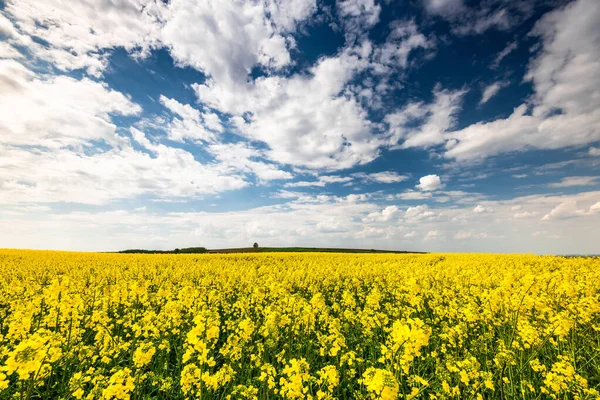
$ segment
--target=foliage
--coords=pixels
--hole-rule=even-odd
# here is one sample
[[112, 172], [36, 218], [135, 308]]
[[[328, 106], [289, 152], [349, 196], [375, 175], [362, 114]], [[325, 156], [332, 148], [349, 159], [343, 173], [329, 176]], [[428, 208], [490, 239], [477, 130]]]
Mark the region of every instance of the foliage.
[[0, 250], [0, 398], [91, 399], [180, 399], [196, 397], [206, 399], [394, 399], [597, 398], [600, 381], [600, 259], [592, 258], [541, 257], [529, 255], [444, 255], [272, 253], [206, 255], [134, 255]]
[[197, 254], [206, 253], [209, 251], [204, 247], [192, 247], [190, 248], [183, 248], [181, 249], [177, 248], [171, 251], [167, 250], [152, 250], [136, 249], [132, 249], [120, 251], [117, 253], [134, 254], [172, 254], [170, 253], [177, 254], [181, 253], [188, 254]]

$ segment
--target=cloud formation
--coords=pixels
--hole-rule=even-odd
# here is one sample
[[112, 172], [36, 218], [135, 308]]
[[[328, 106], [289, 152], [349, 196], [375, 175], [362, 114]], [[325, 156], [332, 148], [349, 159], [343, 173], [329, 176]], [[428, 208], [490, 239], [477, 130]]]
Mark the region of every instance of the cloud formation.
[[422, 191], [433, 191], [441, 188], [443, 185], [439, 176], [434, 174], [424, 176], [419, 179], [419, 184], [416, 185], [417, 188]]
[[[0, 16], [0, 226], [22, 230], [2, 242], [17, 246], [29, 240], [60, 248], [60, 233], [85, 249], [84, 236], [105, 235], [104, 247], [122, 243], [137, 247], [147, 238], [163, 247], [172, 242], [177, 247], [206, 239], [209, 246], [222, 246], [260, 238], [291, 244], [332, 245], [449, 250], [559, 251], [543, 240], [573, 237], [560, 250], [590, 251], [593, 228], [599, 217], [598, 179], [600, 135], [600, 11], [593, 0], [580, 0], [539, 8], [537, 2], [491, 0], [478, 4], [457, 0], [425, 0], [389, 14], [391, 4], [369, 0], [344, 0], [329, 4], [315, 0], [207, 1], [178, 0], [64, 1], [6, 0]], [[461, 43], [482, 43], [491, 32], [506, 41], [466, 57]], [[536, 17], [535, 28], [527, 34], [521, 22]], [[41, 228], [32, 235], [26, 232], [33, 220]], [[553, 9], [540, 18], [538, 10]], [[528, 56], [524, 48], [534, 44]]]
[[530, 62], [526, 78], [534, 85], [533, 107], [526, 104], [519, 105], [508, 118], [487, 122], [480, 122], [446, 135], [449, 145], [444, 156], [460, 160], [477, 159], [509, 151], [521, 151], [534, 148], [551, 149], [588, 144], [600, 140], [600, 110], [597, 95], [600, 91], [600, 9], [593, 4], [594, 0], [578, 0], [545, 15], [536, 25], [532, 33], [542, 38], [543, 46], [538, 56]]

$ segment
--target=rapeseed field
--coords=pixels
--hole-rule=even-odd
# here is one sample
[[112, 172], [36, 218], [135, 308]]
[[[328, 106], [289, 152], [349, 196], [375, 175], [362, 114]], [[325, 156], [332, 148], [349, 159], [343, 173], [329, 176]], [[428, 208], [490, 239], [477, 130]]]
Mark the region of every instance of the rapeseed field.
[[134, 255], [0, 250], [0, 398], [5, 399], [392, 399], [598, 399], [600, 379], [600, 260], [596, 258], [571, 258], [522, 255], [436, 254], [423, 255], [284, 253], [208, 255]]

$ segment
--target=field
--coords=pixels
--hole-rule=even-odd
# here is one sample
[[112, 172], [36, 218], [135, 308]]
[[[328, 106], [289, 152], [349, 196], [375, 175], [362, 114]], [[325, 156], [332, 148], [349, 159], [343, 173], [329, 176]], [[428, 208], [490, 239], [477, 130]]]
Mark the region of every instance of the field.
[[282, 253], [146, 255], [51, 252], [0, 250], [0, 398], [123, 399], [332, 399], [493, 399], [598, 398], [600, 383], [600, 259], [594, 258], [539, 257], [531, 255]]

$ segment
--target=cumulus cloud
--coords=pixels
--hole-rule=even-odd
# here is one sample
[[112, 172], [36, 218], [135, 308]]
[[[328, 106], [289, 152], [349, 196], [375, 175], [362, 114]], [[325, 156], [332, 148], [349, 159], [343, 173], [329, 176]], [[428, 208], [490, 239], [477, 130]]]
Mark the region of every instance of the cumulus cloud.
[[473, 210], [474, 213], [478, 214], [490, 212], [493, 210], [491, 208], [485, 207], [481, 205], [477, 205]]
[[[592, 252], [597, 251], [596, 234], [600, 212], [588, 213], [580, 218], [566, 218], [553, 220], [542, 227], [529, 219], [512, 219], [513, 207], [520, 205], [522, 211], [539, 210], [550, 210], [564, 202], [577, 201], [578, 209], [589, 210], [599, 201], [600, 191], [564, 196], [533, 195], [488, 203], [493, 211], [477, 218], [485, 218], [485, 233], [470, 226], [473, 217], [472, 206], [454, 204], [432, 208], [422, 205], [404, 210], [400, 205], [379, 204], [373, 195], [330, 196], [287, 193], [284, 203], [236, 211], [210, 212], [181, 211], [180, 206], [165, 214], [155, 212], [151, 206], [131, 213], [124, 210], [108, 211], [96, 208], [86, 212], [77, 212], [32, 204], [28, 207], [4, 202], [0, 210], [0, 241], [11, 247], [62, 248], [66, 247], [89, 250], [100, 250], [142, 247], [165, 248], [197, 245], [199, 241], [210, 249], [252, 243], [258, 237], [270, 245], [338, 246], [343, 247], [403, 249], [430, 251], [489, 251], [555, 253]], [[531, 235], [537, 231], [545, 231], [544, 237], [565, 236], [573, 240], [550, 243], [546, 240], [537, 240]], [[426, 237], [430, 231], [437, 231], [441, 235], [431, 234], [441, 240], [414, 240]], [[90, 243], [89, 237], [97, 238]], [[469, 236], [461, 239], [455, 236]]]
[[263, 153], [245, 143], [220, 143], [209, 145], [206, 149], [215, 156], [219, 166], [228, 169], [233, 169], [239, 172], [254, 174], [259, 180], [264, 182], [274, 180], [285, 180], [292, 179], [293, 175], [289, 172], [281, 169], [275, 164], [265, 162]]
[[132, 128], [133, 139], [149, 152], [140, 151], [125, 143], [106, 151], [98, 151], [88, 154], [65, 148], [30, 151], [22, 148], [10, 146], [2, 146], [0, 154], [0, 186], [3, 190], [0, 202], [4, 203], [25, 202], [64, 202], [101, 205], [117, 199], [133, 198], [142, 195], [157, 198], [196, 198], [203, 195], [241, 188], [248, 185], [244, 179], [236, 175], [233, 169], [217, 165], [203, 165], [196, 161], [191, 153], [164, 145], [151, 143], [143, 133]]
[[[284, 76], [272, 74], [254, 79], [247, 79], [250, 69], [245, 67], [233, 74], [238, 80], [220, 74], [211, 74], [212, 78], [205, 83], [193, 86], [200, 101], [213, 108], [229, 115], [238, 133], [251, 140], [263, 142], [269, 147], [268, 157], [275, 162], [314, 169], [334, 170], [347, 168], [367, 163], [379, 156], [381, 148], [392, 144], [387, 135], [379, 135], [380, 126], [369, 119], [369, 105], [375, 106], [386, 89], [385, 75], [408, 67], [408, 56], [413, 50], [431, 47], [429, 40], [419, 33], [414, 22], [410, 21], [394, 25], [385, 44], [376, 47], [366, 39], [341, 49], [335, 56], [323, 57], [305, 72]], [[376, 90], [353, 81], [360, 74], [374, 74], [381, 79]], [[247, 65], [254, 65], [255, 61], [250, 60]], [[438, 115], [437, 110], [432, 108], [432, 112]]]
[[592, 147], [590, 147], [588, 151], [588, 154], [591, 156], [600, 156], [600, 148]]
[[223, 131], [223, 127], [218, 116], [213, 113], [203, 113], [187, 104], [180, 104], [177, 100], [168, 98], [161, 95], [159, 99], [160, 103], [162, 104], [173, 113], [175, 117], [168, 124], [167, 129], [169, 139], [176, 141], [192, 140], [193, 141], [214, 142], [217, 140], [217, 134]]
[[398, 219], [402, 215], [402, 211], [395, 205], [391, 205], [384, 208], [381, 212], [377, 212], [371, 213], [366, 217], [364, 218], [363, 222], [381, 221], [385, 222], [389, 221], [393, 219]]
[[[178, 63], [195, 67], [220, 80], [235, 80], [243, 82], [250, 69], [257, 64], [274, 69], [284, 68], [291, 63], [289, 50], [293, 45], [293, 40], [290, 36], [298, 24], [316, 12], [316, 0], [291, 0], [283, 3], [279, 0], [270, 0], [258, 2], [218, 1], [209, 0], [198, 3], [190, 0], [174, 0], [167, 2], [148, 0], [101, 1], [79, 0], [70, 2], [68, 7], [59, 0], [40, 1], [28, 0], [19, 1], [9, 0], [4, 11], [15, 23], [18, 28], [10, 28], [5, 21], [1, 21], [2, 31], [10, 33], [10, 41], [26, 46], [34, 56], [50, 62], [63, 71], [82, 69], [95, 76], [101, 76], [108, 64], [108, 50], [121, 47], [136, 57], [144, 57], [154, 48], [167, 47]], [[46, 45], [31, 41], [31, 36], [44, 38]]]
[[434, 217], [437, 215], [436, 212], [429, 209], [429, 206], [425, 205], [417, 205], [419, 206], [409, 207], [405, 212], [405, 218], [408, 220], [420, 220]]
[[[111, 89], [106, 85], [86, 78], [76, 79], [65, 76], [38, 75], [13, 60], [0, 60], [0, 83], [3, 94], [0, 98], [0, 172], [1, 202], [71, 202], [91, 204], [105, 204], [110, 201], [144, 195], [159, 198], [190, 198], [242, 188], [248, 185], [246, 175], [252, 174], [262, 181], [278, 179], [290, 179], [293, 175], [271, 163], [264, 162], [260, 152], [242, 145], [212, 143], [207, 150], [215, 156], [216, 162], [201, 164], [189, 151], [155, 143], [139, 130], [134, 128], [129, 129], [133, 144], [112, 120], [120, 116], [138, 116], [142, 109], [124, 94]], [[171, 99], [161, 98], [161, 102], [179, 117], [168, 128], [170, 133], [185, 123], [199, 127], [203, 124], [217, 132], [219, 128], [214, 121], [208, 122], [210, 115]]]
[[[269, 146], [268, 157], [277, 162], [311, 168], [340, 169], [368, 162], [378, 155], [379, 142], [371, 133], [372, 123], [368, 120], [366, 112], [354, 98], [340, 95], [345, 86], [355, 73], [367, 67], [371, 46], [367, 43], [362, 47], [347, 49], [335, 57], [323, 59], [311, 69], [309, 75], [295, 75], [289, 79], [276, 76], [261, 78], [251, 85], [246, 93], [222, 86], [196, 85], [196, 90], [200, 99], [221, 111], [236, 115], [234, 120], [240, 133], [250, 139], [265, 142]], [[251, 113], [251, 117], [243, 118], [246, 113]]]
[[315, 1], [294, 0], [286, 7], [278, 1], [253, 2], [215, 1], [172, 0], [168, 5], [160, 35], [162, 43], [170, 49], [170, 53], [179, 64], [191, 66], [203, 71], [215, 81], [224, 85], [243, 84], [252, 67], [258, 64], [268, 68], [279, 69], [291, 64], [289, 50], [290, 39], [286, 35], [295, 29], [296, 24], [310, 16], [316, 9]]
[[[109, 1], [81, 0], [69, 2], [67, 7], [61, 0], [38, 1], [34, 0], [8, 0], [3, 11], [13, 20], [17, 28], [6, 28], [7, 22], [2, 23], [4, 32], [10, 30], [9, 40], [13, 43], [26, 46], [27, 50], [35, 56], [50, 62], [59, 69], [65, 71], [84, 69], [91, 75], [100, 76], [107, 66], [107, 56], [102, 50], [123, 47], [128, 51], [144, 56], [157, 41], [159, 36], [159, 16], [162, 10], [158, 3], [152, 0], [125, 0], [117, 2]], [[32, 37], [42, 38], [48, 45], [44, 45], [30, 39]]]
[[400, 148], [421, 147], [428, 147], [445, 142], [444, 132], [453, 127], [458, 113], [461, 109], [462, 100], [466, 90], [450, 91], [444, 90], [437, 86], [434, 90], [434, 101], [430, 104], [419, 102], [409, 104], [399, 111], [386, 115], [385, 120], [389, 127], [391, 146], [401, 142]]
[[345, 27], [345, 32], [346, 40], [350, 42], [355, 40], [370, 30], [379, 21], [379, 17], [382, 7], [373, 0], [341, 0], [336, 3], [338, 13]]
[[386, 40], [382, 45], [375, 48], [373, 58], [376, 63], [375, 67], [378, 74], [389, 72], [393, 69], [406, 68], [409, 63], [409, 56], [416, 50], [426, 50], [435, 48], [435, 41], [420, 32], [414, 20], [398, 21], [392, 24], [392, 28]]
[[[63, 71], [82, 69], [99, 78], [106, 69], [112, 49], [123, 48], [135, 57], [144, 57], [153, 49], [166, 47], [178, 66], [188, 66], [203, 72], [208, 80], [193, 87], [201, 104], [198, 108], [164, 96], [159, 101], [174, 114], [167, 128], [169, 140], [216, 143], [225, 123], [251, 141], [262, 142], [270, 149], [264, 154], [273, 162], [318, 169], [337, 170], [367, 163], [379, 156], [381, 149], [391, 144], [386, 135], [380, 135], [381, 126], [369, 119], [369, 108], [378, 106], [390, 86], [387, 81], [393, 74], [409, 67], [409, 55], [419, 49], [432, 49], [435, 42], [420, 33], [414, 20], [394, 22], [384, 43], [375, 46], [359, 32], [367, 30], [378, 22], [381, 6], [372, 0], [348, 0], [337, 2], [336, 9], [346, 33], [356, 36], [336, 55], [322, 58], [310, 68], [290, 75], [286, 73], [294, 63], [290, 51], [295, 48], [294, 33], [316, 13], [316, 0], [270, 0], [258, 2], [173, 0], [169, 2], [156, 2], [152, 0], [125, 0], [118, 2], [75, 1], [67, 7], [57, 0], [42, 3], [29, 0], [18, 2], [10, 0], [3, 12], [11, 18], [0, 19], [3, 33], [11, 39], [0, 51], [18, 58], [12, 45], [19, 44], [33, 56], [44, 60]], [[362, 73], [375, 74], [380, 81], [376, 88], [352, 80]], [[258, 78], [251, 78], [252, 69], [259, 67], [265, 74]], [[43, 37], [47, 44], [41, 45], [31, 37]], [[438, 113], [432, 105], [431, 114]]]
[[586, 211], [578, 208], [577, 201], [573, 200], [569, 200], [561, 203], [555, 207], [547, 214], [542, 217], [542, 221], [548, 221], [552, 220], [570, 218], [585, 215]]
[[416, 185], [417, 188], [422, 191], [432, 191], [437, 190], [443, 187], [443, 185], [439, 176], [434, 174], [424, 176], [419, 179], [419, 184]]
[[520, 151], [532, 148], [553, 149], [571, 146], [579, 146], [600, 140], [600, 110], [597, 106], [597, 94], [600, 90], [600, 28], [597, 22], [600, 18], [600, 9], [593, 4], [595, 0], [577, 0], [560, 9], [550, 12], [537, 22], [532, 34], [541, 37], [543, 42], [542, 51], [529, 65], [526, 77], [534, 85], [533, 107], [523, 104], [516, 108], [508, 118], [485, 123], [476, 123], [458, 131], [448, 133], [446, 157], [462, 160], [481, 158], [507, 151]]
[[13, 46], [6, 42], [0, 42], [0, 59], [18, 59], [23, 57], [23, 54]]
[[119, 138], [116, 134], [117, 127], [112, 121], [112, 116], [133, 116], [141, 114], [141, 107], [119, 92], [110, 89], [107, 85], [84, 78], [80, 80], [65, 76], [39, 76], [13, 60], [0, 60], [0, 126], [0, 142], [15, 145], [31, 145], [51, 147], [86, 145], [93, 141], [118, 142]]

